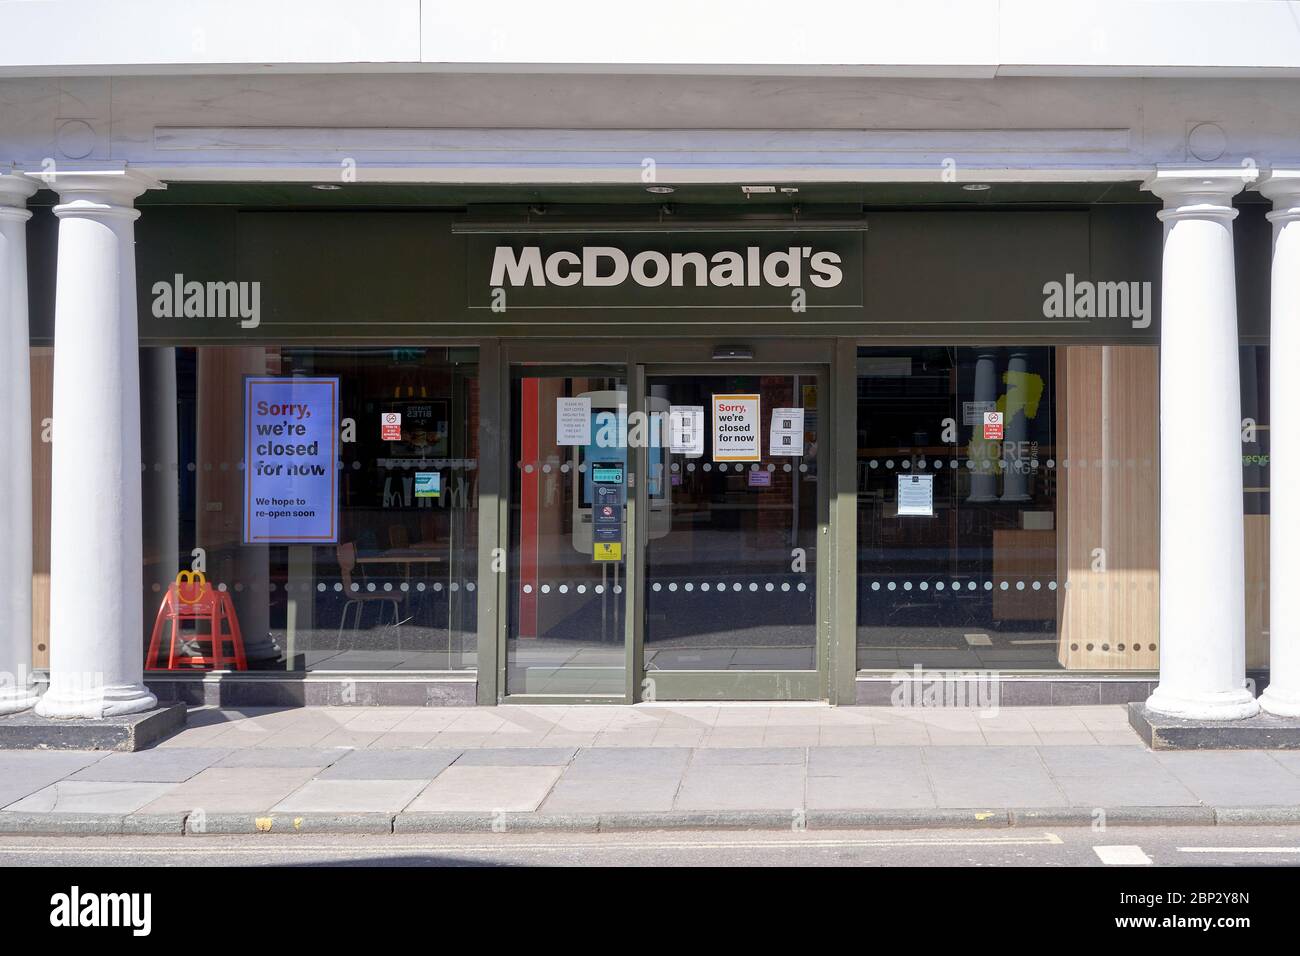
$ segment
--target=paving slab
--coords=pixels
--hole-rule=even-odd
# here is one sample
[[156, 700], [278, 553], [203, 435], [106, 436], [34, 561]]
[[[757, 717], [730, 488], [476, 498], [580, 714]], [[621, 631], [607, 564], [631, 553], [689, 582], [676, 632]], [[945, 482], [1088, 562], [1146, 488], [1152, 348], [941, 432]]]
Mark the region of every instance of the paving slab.
[[484, 748], [463, 752], [455, 762], [456, 767], [478, 766], [493, 767], [527, 766], [546, 767], [562, 767], [568, 765], [577, 753], [577, 748], [562, 748], [546, 747], [524, 748], [502, 747], [500, 748]]
[[743, 748], [731, 748], [717, 747], [697, 749], [690, 763], [691, 769], [706, 767], [722, 767], [766, 765], [805, 766], [807, 749], [798, 747], [786, 748], [757, 747]]
[[10, 751], [0, 753], [0, 808], [44, 788], [104, 758], [108, 753], [101, 751]]
[[1069, 804], [1067, 798], [1048, 772], [1035, 748], [1014, 746], [977, 748], [954, 746], [932, 746], [922, 750], [927, 772], [939, 807], [961, 808], [980, 807], [1043, 807]]
[[874, 748], [868, 747], [828, 747], [809, 750], [807, 790], [807, 808], [821, 810], [863, 808], [924, 808], [937, 806], [919, 747]]
[[581, 751], [565, 771], [542, 806], [544, 812], [665, 811], [672, 809], [673, 801], [691, 755], [691, 750], [679, 748], [630, 748], [600, 748]]
[[53, 784], [5, 807], [3, 812], [124, 814], [133, 813], [159, 798], [176, 784], [162, 783], [100, 781], [62, 781]]
[[325, 768], [353, 751], [346, 748], [323, 749], [319, 748], [246, 748], [230, 752], [213, 766], [225, 768]]
[[463, 766], [457, 764], [444, 771], [410, 803], [407, 809], [414, 812], [533, 811], [538, 808], [562, 773], [562, 768], [554, 766]]
[[188, 779], [227, 756], [231, 751], [223, 749], [197, 748], [156, 748], [134, 752], [109, 753], [102, 759], [73, 774], [70, 779], [77, 780], [135, 782], [167, 782], [178, 783]]
[[1300, 805], [1300, 779], [1276, 761], [1270, 753], [1259, 751], [1158, 751], [1155, 755], [1159, 762], [1205, 804], [1237, 807], [1252, 806]]
[[309, 782], [271, 808], [273, 812], [298, 813], [397, 813], [410, 803], [430, 781], [426, 780], [360, 780], [342, 779], [322, 780], [316, 779]]
[[205, 814], [267, 811], [311, 780], [317, 769], [310, 767], [213, 767], [203, 771], [140, 809], [145, 813], [200, 812]]
[[1039, 753], [1053, 778], [1073, 806], [1091, 808], [1150, 806], [1192, 806], [1200, 802], [1194, 793], [1174, 776], [1151, 752], [1139, 747], [1111, 747], [1094, 745], [1044, 746], [1039, 748]]
[[450, 749], [429, 749], [425, 750], [362, 750], [352, 751], [318, 774], [320, 780], [431, 780], [453, 763], [463, 751]]
[[678, 810], [755, 810], [776, 809], [789, 811], [804, 807], [804, 768], [801, 762], [797, 764], [692, 764], [686, 772], [674, 801], [674, 808]]

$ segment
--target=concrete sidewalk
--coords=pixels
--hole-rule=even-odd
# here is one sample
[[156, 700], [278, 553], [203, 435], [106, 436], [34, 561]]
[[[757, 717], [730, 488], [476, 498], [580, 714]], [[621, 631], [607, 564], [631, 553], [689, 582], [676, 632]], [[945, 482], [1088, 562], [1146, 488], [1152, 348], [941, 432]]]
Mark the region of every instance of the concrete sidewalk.
[[1300, 823], [1300, 752], [1151, 752], [1128, 726], [1123, 706], [1005, 709], [993, 715], [954, 709], [675, 704], [635, 706], [504, 706], [493, 708], [304, 708], [246, 711], [195, 709], [188, 728], [152, 749], [133, 753], [27, 751], [0, 753], [0, 833], [413, 832], [417, 831], [728, 826], [763, 828], [818, 827], [1081, 825], [1135, 823]]

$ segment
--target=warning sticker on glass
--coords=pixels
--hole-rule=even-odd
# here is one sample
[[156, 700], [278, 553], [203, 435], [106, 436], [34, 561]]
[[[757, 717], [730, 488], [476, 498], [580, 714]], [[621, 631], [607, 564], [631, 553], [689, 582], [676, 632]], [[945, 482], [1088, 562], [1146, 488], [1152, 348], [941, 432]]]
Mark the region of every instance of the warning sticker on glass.
[[800, 456], [803, 452], [804, 420], [804, 408], [775, 408], [772, 413], [770, 428], [770, 456]]
[[670, 453], [696, 457], [703, 455], [704, 406], [677, 406], [673, 405], [669, 411], [669, 435]]

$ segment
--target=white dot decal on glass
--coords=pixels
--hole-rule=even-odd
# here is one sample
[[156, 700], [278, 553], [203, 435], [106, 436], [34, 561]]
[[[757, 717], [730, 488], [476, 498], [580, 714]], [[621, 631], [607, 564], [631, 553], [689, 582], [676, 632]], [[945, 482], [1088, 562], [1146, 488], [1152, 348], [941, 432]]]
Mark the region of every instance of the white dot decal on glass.
[[904, 582], [903, 587], [904, 591], [911, 591], [913, 586], [911, 582]]
[[725, 583], [720, 582], [716, 585], [716, 589], [720, 592], [723, 592], [727, 590], [727, 587]]
[[710, 590], [710, 586], [707, 582], [700, 584], [701, 591], [706, 592]]
[[1036, 591], [1041, 590], [1041, 582], [1035, 580], [1032, 584], [1032, 589]]
[[894, 465], [893, 459], [890, 459], [885, 462], [885, 469], [892, 469]]
[[561, 474], [566, 474], [569, 472], [571, 465], [567, 462], [561, 465], [560, 470]]
[[887, 585], [887, 589], [890, 591], [896, 590], [896, 582], [890, 581]]
[[1025, 589], [1025, 585], [1024, 581], [1018, 581], [1016, 584], [1016, 588], [1018, 591], [1022, 591]]
[[973, 591], [977, 589], [977, 585], [975, 581], [971, 581], [967, 583], [967, 588], [969, 591]]
[[790, 592], [790, 584], [787, 582], [783, 582], [780, 589], [784, 592]]
[[1048, 582], [1048, 589], [1054, 592], [1057, 588], [1057, 582], [1053, 580], [1053, 581]]
[[688, 582], [688, 583], [684, 584], [684, 591], [691, 592], [694, 588], [694, 584]]
[[550, 463], [543, 465], [541, 469], [543, 473], [549, 473], [551, 469]]
[[622, 585], [613, 585], [613, 594], [621, 594], [623, 590]]
[[968, 458], [966, 465], [968, 470], [973, 470], [976, 468], [976, 464], [974, 460]]
[[558, 588], [558, 592], [562, 594], [568, 593], [568, 586], [562, 583]]
[[335, 592], [341, 592], [343, 587], [341, 582], [339, 583], [335, 583], [333, 588]]
[[783, 471], [786, 473], [790, 473], [792, 470], [792, 466], [788, 463], [783, 464]]
[[1046, 463], [1046, 468], [1050, 469], [1054, 468], [1056, 463], [1054, 459], [1049, 458]]
[[155, 593], [160, 593], [161, 588], [159, 583], [155, 582], [152, 586], [152, 591]]
[[702, 469], [703, 471], [707, 472], [711, 471], [711, 463], [707, 462], [703, 464]]
[[760, 466], [759, 463], [752, 463], [750, 466], [750, 470], [751, 472], [759, 470]]
[[534, 466], [531, 464], [526, 464], [523, 469], [525, 473], [530, 473], [534, 470]]
[[869, 462], [869, 468], [873, 469], [877, 468], [878, 464], [878, 460], [872, 458]]
[[802, 592], [806, 591], [807, 587], [806, 584], [801, 582], [797, 586], [797, 591]]
[[673, 473], [679, 472], [680, 468], [679, 463], [673, 462], [670, 467], [670, 471]]
[[671, 592], [676, 592], [678, 588], [677, 584], [675, 582], [671, 582], [668, 586], [668, 590]]
[[920, 591], [927, 591], [929, 587], [928, 582], [920, 582], [919, 587]]
[[409, 585], [406, 581], [400, 584], [400, 590], [405, 593], [409, 591]]
[[771, 593], [774, 589], [774, 584], [770, 582], [767, 582], [764, 587], [764, 590]]
[[367, 586], [367, 592], [374, 592], [376, 588], [374, 583], [368, 583]]
[[742, 584], [738, 582], [734, 582], [732, 586], [733, 591], [738, 592], [742, 591]]
[[959, 466], [959, 461], [956, 459], [952, 459], [949, 463], [950, 469], [957, 469]]
[[717, 466], [717, 470], [720, 472], [726, 472], [728, 468], [727, 463], [719, 463]]
[[687, 472], [694, 472], [696, 468], [695, 462], [691, 462], [687, 464]]
[[594, 588], [595, 593], [600, 594], [604, 592], [604, 585], [596, 585]]
[[[874, 591], [879, 591], [880, 587], [880, 583], [874, 580], [871, 585], [871, 589]], [[786, 585], [785, 588], [788, 589], [788, 585]]]
[[531, 594], [533, 590], [532, 586], [526, 583], [523, 587], [523, 593], [527, 594]]
[[748, 587], [751, 592], [756, 592], [758, 589], [758, 584], [755, 582], [751, 582]]
[[661, 591], [661, 583], [655, 582], [652, 586], [652, 591], [657, 592]]
[[417, 592], [424, 592], [426, 588], [425, 582], [419, 582], [416, 586]]
[[905, 460], [900, 463], [900, 467], [905, 470], [911, 469], [911, 464], [910, 460]]
[[1039, 459], [1030, 459], [1030, 467], [1033, 469], [1037, 469], [1039, 466]]
[[442, 586], [441, 582], [435, 582], [433, 585], [433, 590], [436, 592], [442, 592]]
[[473, 592], [476, 588], [475, 582], [467, 582], [465, 586], [468, 592]]
[[451, 592], [458, 592], [460, 587], [459, 582], [451, 582], [449, 586]]
[[583, 464], [579, 464], [578, 469], [579, 473], [585, 473], [587, 469], [586, 463], [581, 463]]
[[541, 593], [546, 594], [550, 593], [550, 585], [546, 584], [542, 584], [540, 588]]
[[[324, 592], [326, 589], [326, 585], [323, 583], [319, 583], [317, 587], [318, 592]], [[237, 583], [236, 588], [237, 591], [242, 591], [242, 585]]]
[[576, 592], [579, 594], [585, 594], [587, 589], [586, 585], [580, 584], [576, 587]]
[[359, 584], [354, 581], [351, 585], [351, 592], [358, 592], [360, 589]]
[[1002, 591], [1005, 591], [1009, 589], [1009, 583], [1006, 581], [1002, 581], [999, 586]]
[[798, 466], [801, 473], [806, 473], [808, 470], [808, 466], [806, 463], [802, 463]]
[[770, 463], [766, 466], [766, 470], [770, 473], [774, 472], [776, 468], [775, 463]]
[[945, 583], [941, 581], [935, 583], [935, 590], [941, 591], [945, 589]]
[[392, 583], [384, 583], [384, 592], [392, 592]]
[[987, 592], [993, 590], [993, 582], [987, 580], [984, 584], [984, 588]]

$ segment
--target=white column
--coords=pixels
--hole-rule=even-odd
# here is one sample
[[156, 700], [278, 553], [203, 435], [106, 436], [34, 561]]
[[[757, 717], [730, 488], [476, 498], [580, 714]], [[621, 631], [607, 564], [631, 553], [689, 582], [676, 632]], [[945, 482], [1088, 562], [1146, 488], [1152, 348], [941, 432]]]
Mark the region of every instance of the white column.
[[53, 173], [50, 178], [62, 201], [53, 211], [59, 219], [55, 323], [52, 478], [50, 686], [35, 708], [38, 715], [60, 718], [104, 718], [152, 709], [157, 699], [143, 686], [141, 455], [138, 340], [133, 225], [139, 214], [132, 206], [137, 195], [161, 184], [128, 171]]
[[1300, 601], [1292, 587], [1300, 568], [1300, 374], [1296, 374], [1300, 357], [1300, 170], [1274, 170], [1259, 190], [1274, 203], [1274, 211], [1267, 216], [1274, 226], [1271, 287], [1269, 465], [1270, 475], [1270, 682], [1259, 700], [1262, 707], [1271, 714], [1300, 718]]
[[26, 199], [36, 191], [36, 184], [17, 174], [0, 175], [0, 448], [4, 451], [0, 464], [0, 715], [20, 712], [35, 705], [37, 697], [31, 676], [32, 656], [32, 483], [29, 321], [25, 224], [32, 214], [24, 208]]
[[1146, 703], [1152, 712], [1193, 719], [1238, 719], [1256, 715], [1260, 707], [1245, 685], [1245, 614], [1243, 488], [1240, 455], [1241, 410], [1232, 225], [1237, 214], [1231, 198], [1246, 185], [1243, 170], [1161, 170], [1144, 186], [1165, 201], [1159, 217], [1164, 224], [1160, 355], [1160, 683]]

